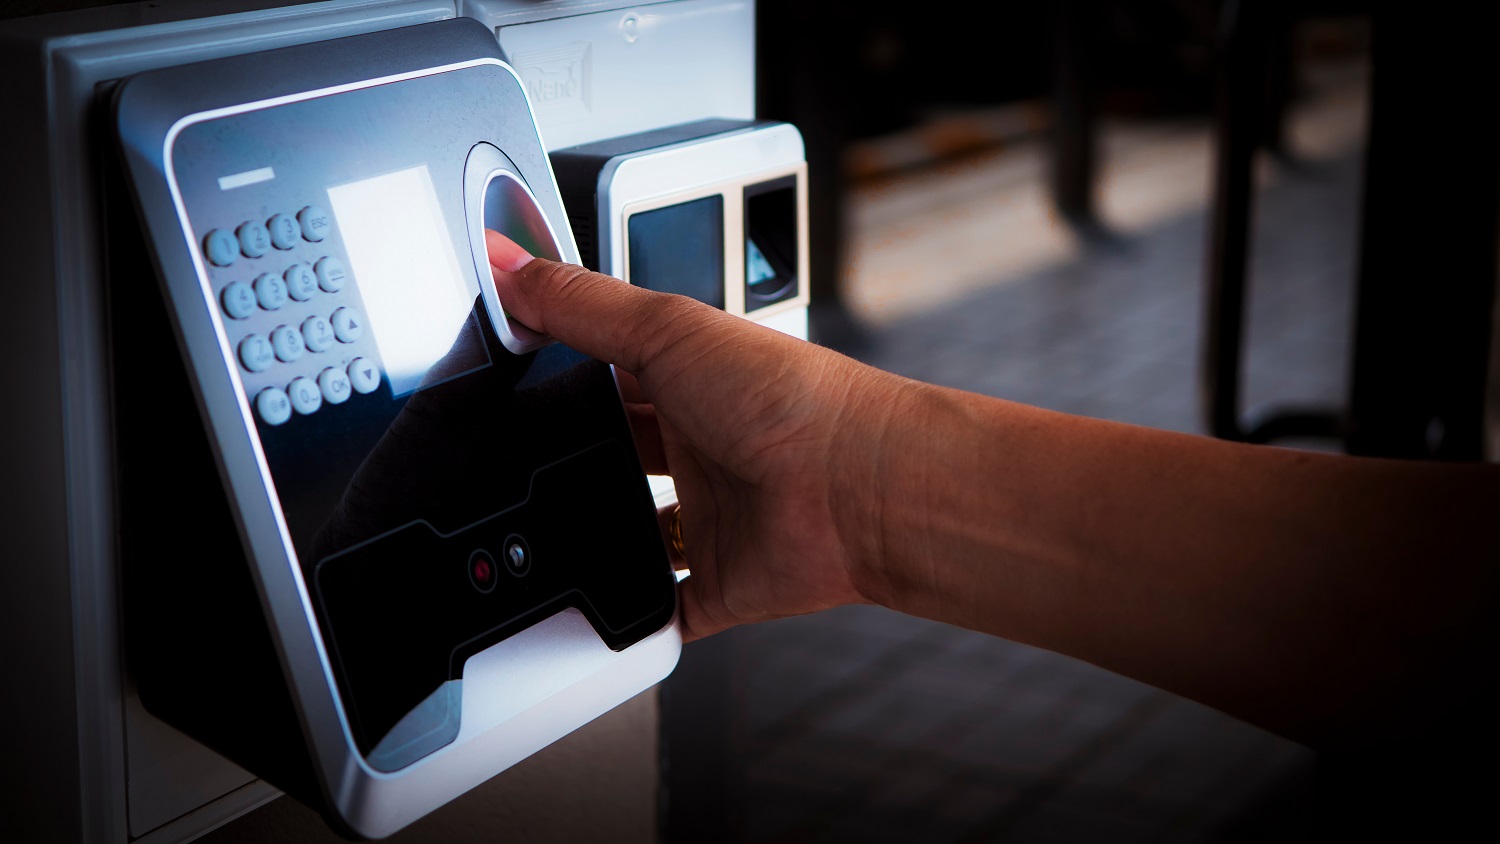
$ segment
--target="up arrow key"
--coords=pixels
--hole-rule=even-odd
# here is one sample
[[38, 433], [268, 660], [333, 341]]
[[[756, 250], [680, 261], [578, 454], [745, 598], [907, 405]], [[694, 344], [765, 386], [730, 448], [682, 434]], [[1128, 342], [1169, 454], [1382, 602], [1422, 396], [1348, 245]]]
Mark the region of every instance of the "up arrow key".
[[335, 334], [340, 342], [347, 343], [355, 343], [362, 335], [362, 324], [357, 322], [357, 314], [350, 308], [342, 307], [335, 310], [330, 318]]

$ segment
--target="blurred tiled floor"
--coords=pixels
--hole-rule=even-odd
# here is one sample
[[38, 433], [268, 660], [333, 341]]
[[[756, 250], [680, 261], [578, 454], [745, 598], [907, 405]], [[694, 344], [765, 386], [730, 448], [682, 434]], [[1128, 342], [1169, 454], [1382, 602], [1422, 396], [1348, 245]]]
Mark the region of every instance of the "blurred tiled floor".
[[[1307, 750], [1203, 707], [1068, 658], [876, 608], [853, 607], [732, 631], [740, 703], [743, 839], [752, 842], [853, 841], [883, 842], [1284, 841], [1300, 838], [1313, 758]], [[864, 356], [869, 363], [913, 377], [1069, 412], [1189, 432], [1202, 431], [1195, 406], [1205, 223], [1201, 207], [1007, 283], [875, 327]], [[1335, 403], [1342, 396], [1357, 208], [1358, 154], [1348, 153], [1283, 172], [1259, 197], [1246, 405], [1272, 400]]]

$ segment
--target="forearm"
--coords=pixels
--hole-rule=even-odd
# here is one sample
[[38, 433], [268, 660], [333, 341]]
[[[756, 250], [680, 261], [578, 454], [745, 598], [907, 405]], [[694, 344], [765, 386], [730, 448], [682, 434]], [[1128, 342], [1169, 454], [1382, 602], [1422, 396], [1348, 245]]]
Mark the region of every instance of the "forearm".
[[1387, 719], [1412, 700], [1442, 701], [1442, 694], [1411, 695], [1426, 680], [1491, 676], [1492, 651], [1477, 670], [1448, 671], [1476, 641], [1492, 642], [1500, 494], [1500, 467], [1366, 460], [1235, 444], [1058, 414], [898, 378], [685, 299], [637, 289], [580, 268], [534, 259], [500, 234], [487, 233], [497, 292], [520, 322], [633, 374], [659, 428], [652, 437], [677, 481], [686, 549], [695, 573], [682, 584], [682, 614], [689, 636], [708, 635], [728, 627], [863, 599], [1059, 651], [1208, 703], [1289, 735], [1314, 739]]
[[1497, 532], [1487, 528], [1500, 508], [1495, 467], [1366, 460], [1231, 443], [1059, 414], [939, 388], [909, 388], [901, 409], [891, 414], [874, 485], [879, 503], [862, 529], [868, 546], [856, 555], [856, 583], [869, 598], [894, 608], [1060, 651], [1200, 700], [1291, 735], [1314, 737], [1347, 721], [1360, 696], [1402, 684], [1418, 663], [1455, 644], [1493, 598]]

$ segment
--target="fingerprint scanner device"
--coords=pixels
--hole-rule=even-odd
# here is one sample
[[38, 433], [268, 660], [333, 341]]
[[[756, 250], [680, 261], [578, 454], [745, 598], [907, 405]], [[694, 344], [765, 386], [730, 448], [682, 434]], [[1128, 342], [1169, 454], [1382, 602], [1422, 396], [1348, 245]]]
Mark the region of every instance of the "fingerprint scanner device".
[[156, 612], [134, 614], [130, 646], [144, 702], [154, 714], [320, 810], [349, 836], [384, 837], [652, 685], [671, 671], [680, 649], [673, 576], [610, 367], [508, 323], [484, 258], [483, 228], [496, 228], [539, 255], [580, 260], [525, 91], [485, 25], [458, 19], [146, 72], [125, 79], [115, 91], [114, 115], [130, 193], [134, 196], [245, 559], [165, 553], [127, 584], [160, 596]]
[[[709, 119], [552, 151], [551, 158], [584, 265], [645, 288], [685, 295], [803, 339], [807, 339], [808, 271], [808, 204], [805, 153], [801, 135], [791, 123]], [[651, 476], [651, 487], [659, 506], [676, 500], [675, 490], [669, 477]]]
[[[646, 288], [687, 295], [752, 320], [769, 323], [804, 337], [808, 263], [806, 162], [801, 136], [794, 126], [776, 121], [705, 120], [553, 151], [552, 160], [585, 265]], [[779, 315], [802, 315], [800, 330]]]

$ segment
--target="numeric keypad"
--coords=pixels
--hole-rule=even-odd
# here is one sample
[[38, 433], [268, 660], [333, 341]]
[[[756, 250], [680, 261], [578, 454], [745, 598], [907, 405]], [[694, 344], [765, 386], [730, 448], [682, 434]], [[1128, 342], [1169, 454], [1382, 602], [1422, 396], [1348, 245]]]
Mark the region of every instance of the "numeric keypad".
[[367, 339], [366, 322], [337, 241], [333, 217], [323, 207], [309, 204], [294, 212], [277, 212], [264, 219], [243, 220], [232, 227], [211, 229], [202, 239], [203, 252], [234, 347], [234, 355], [257, 415], [266, 424], [279, 427], [298, 415], [306, 415], [376, 391], [383, 380], [376, 349]]

